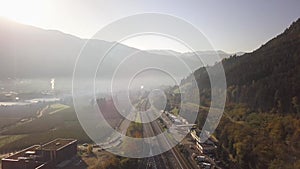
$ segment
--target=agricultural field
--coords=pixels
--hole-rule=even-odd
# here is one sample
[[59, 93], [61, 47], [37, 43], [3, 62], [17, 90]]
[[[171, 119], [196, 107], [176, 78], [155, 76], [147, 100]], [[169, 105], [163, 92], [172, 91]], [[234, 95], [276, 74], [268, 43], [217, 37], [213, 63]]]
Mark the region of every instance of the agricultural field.
[[74, 109], [68, 106], [60, 104], [55, 104], [53, 105], [49, 105], [43, 109], [42, 115], [39, 114], [34, 118], [30, 121], [23, 123], [17, 124], [9, 127], [4, 130], [1, 130], [0, 141], [0, 154], [4, 154], [9, 152], [13, 152], [25, 148], [34, 144], [42, 144], [56, 138], [71, 138], [78, 139], [79, 143], [86, 142], [90, 142], [89, 137], [85, 133], [81, 126], [78, 120]]
[[31, 118], [36, 117], [37, 113], [43, 109], [47, 104], [43, 103], [36, 103], [38, 104], [30, 105], [25, 105], [7, 106], [0, 106], [0, 129], [1, 129], [16, 123], [28, 120]]

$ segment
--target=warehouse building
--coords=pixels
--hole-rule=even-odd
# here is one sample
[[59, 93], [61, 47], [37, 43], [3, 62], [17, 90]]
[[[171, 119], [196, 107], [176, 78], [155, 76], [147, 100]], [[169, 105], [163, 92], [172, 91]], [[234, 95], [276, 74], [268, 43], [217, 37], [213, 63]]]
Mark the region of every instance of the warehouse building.
[[60, 168], [67, 164], [69, 160], [77, 154], [77, 140], [71, 139], [63, 139], [59, 138], [52, 141], [43, 145], [34, 145], [21, 151], [14, 154], [6, 158], [2, 159], [2, 169], [49, 169]]

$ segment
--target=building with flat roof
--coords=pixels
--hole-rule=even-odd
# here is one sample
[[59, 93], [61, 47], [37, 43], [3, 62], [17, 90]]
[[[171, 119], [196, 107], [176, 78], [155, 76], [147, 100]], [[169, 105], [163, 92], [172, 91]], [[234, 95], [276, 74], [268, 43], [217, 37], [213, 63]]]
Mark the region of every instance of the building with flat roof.
[[55, 166], [62, 166], [61, 164], [75, 156], [77, 153], [77, 140], [71, 139], [65, 139], [59, 138], [54, 140], [43, 145], [34, 145], [30, 147], [16, 153], [6, 158], [2, 159], [2, 169], [49, 169], [58, 168]]

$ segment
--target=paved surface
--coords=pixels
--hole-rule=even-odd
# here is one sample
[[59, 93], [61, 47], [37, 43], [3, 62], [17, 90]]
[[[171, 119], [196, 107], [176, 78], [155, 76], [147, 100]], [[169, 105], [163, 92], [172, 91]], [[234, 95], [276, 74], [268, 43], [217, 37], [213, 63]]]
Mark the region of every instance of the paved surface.
[[[147, 158], [143, 160], [144, 165], [143, 168], [152, 168], [157, 169], [155, 168], [162, 169], [190, 169], [194, 167], [190, 166], [176, 147], [175, 147], [170, 150], [160, 155], [159, 155], [152, 157]], [[150, 137], [162, 133], [162, 130], [157, 121], [152, 121], [154, 122], [143, 124], [144, 136], [145, 137]], [[155, 148], [160, 148], [160, 146], [166, 147], [166, 146], [170, 147], [171, 146], [167, 138], [163, 135], [162, 139], [157, 139], [156, 142], [152, 143], [151, 147], [154, 149]], [[151, 154], [151, 148], [149, 153]], [[148, 150], [149, 152], [149, 147]]]

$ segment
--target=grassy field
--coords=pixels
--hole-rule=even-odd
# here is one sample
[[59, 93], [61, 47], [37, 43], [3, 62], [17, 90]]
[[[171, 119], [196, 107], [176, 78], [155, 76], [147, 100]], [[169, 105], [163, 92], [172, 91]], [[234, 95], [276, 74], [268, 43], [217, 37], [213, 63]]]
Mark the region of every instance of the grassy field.
[[69, 106], [61, 104], [54, 104], [50, 106], [50, 110], [49, 114], [52, 115], [50, 114], [54, 114], [63, 110], [69, 108]]
[[[72, 138], [77, 139], [79, 143], [93, 143], [90, 139], [86, 134], [82, 128], [77, 118], [74, 108], [61, 104], [54, 104], [52, 105], [46, 105], [28, 121], [23, 123], [16, 123], [15, 125], [11, 125], [7, 128], [0, 130], [0, 159], [5, 157], [12, 153], [23, 149], [36, 144], [43, 144], [52, 140], [56, 138]], [[125, 158], [117, 157], [108, 152], [104, 151], [99, 152], [94, 150], [94, 154], [88, 155], [85, 153], [80, 155], [83, 162], [87, 167], [92, 169], [99, 168], [99, 166], [105, 166], [110, 165], [123, 166], [120, 168], [132, 168], [137, 165], [137, 161], [134, 160], [133, 162]], [[130, 127], [133, 131], [142, 123], [134, 123], [137, 124]], [[137, 149], [136, 145], [127, 145], [130, 146]], [[137, 137], [137, 132], [130, 133], [133, 134]], [[101, 130], [103, 132], [106, 130], [102, 127]], [[140, 121], [140, 116], [136, 118]], [[77, 167], [71, 166], [72, 169]], [[1, 160], [0, 165], [1, 167]]]
[[43, 114], [40, 118], [36, 118], [29, 122], [11, 127], [7, 130], [3, 132], [0, 138], [0, 154], [16, 151], [25, 148], [34, 144], [42, 144], [56, 138], [71, 138], [78, 139], [79, 142], [89, 142], [91, 141], [82, 128], [78, 120], [74, 109], [65, 105], [57, 104], [50, 106]]
[[1, 148], [10, 143], [23, 138], [27, 136], [28, 135], [11, 135], [9, 136], [1, 136], [0, 139], [0, 148]]
[[4, 128], [19, 122], [23, 119], [29, 119], [35, 117], [40, 110], [47, 106], [47, 104], [45, 103], [37, 103], [39, 104], [19, 106], [0, 106], [0, 129]]

